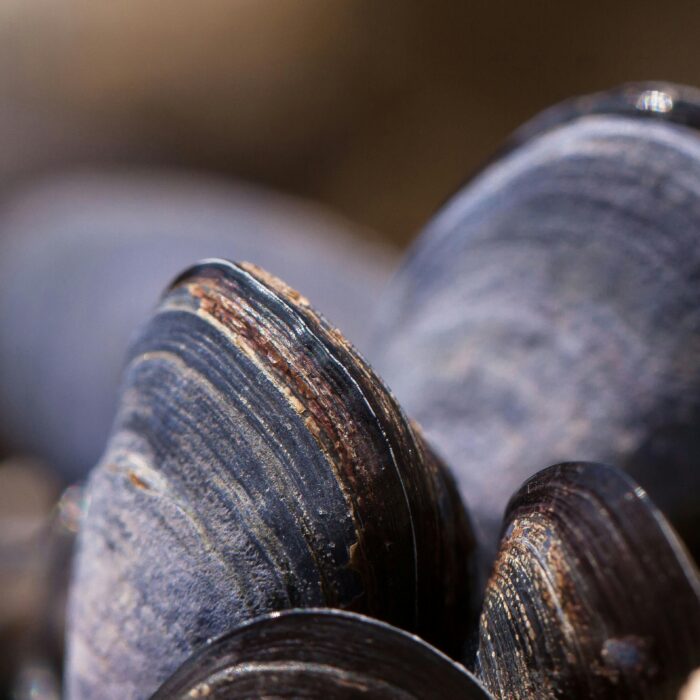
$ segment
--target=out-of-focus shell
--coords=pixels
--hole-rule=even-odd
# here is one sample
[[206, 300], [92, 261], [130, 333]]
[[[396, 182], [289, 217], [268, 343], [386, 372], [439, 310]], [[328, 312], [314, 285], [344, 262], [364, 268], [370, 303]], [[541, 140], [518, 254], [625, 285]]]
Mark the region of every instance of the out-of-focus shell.
[[672, 123], [700, 130], [700, 90], [694, 87], [656, 81], [649, 81], [624, 84], [616, 88], [596, 93], [571, 98], [545, 110], [516, 130], [507, 143], [505, 149], [513, 149], [550, 130], [581, 118], [596, 115], [613, 115], [647, 119]]
[[408, 699], [425, 700], [487, 700], [491, 697], [479, 682], [463, 668], [421, 640], [388, 625], [359, 615], [327, 610], [295, 610], [258, 619], [210, 644], [185, 663], [153, 696], [153, 700], [170, 700], [203, 697], [214, 699], [240, 700], [244, 698], [275, 697], [333, 699], [366, 698], [370, 700]]
[[368, 240], [369, 234], [321, 207], [253, 187], [182, 173], [128, 170], [74, 172], [43, 181], [4, 200], [0, 209], [0, 438], [12, 450], [36, 454], [70, 480], [84, 476], [100, 456], [115, 409], [118, 382], [127, 348], [139, 325], [146, 320], [161, 289], [193, 260], [214, 256], [246, 259], [273, 270], [315, 300], [320, 310], [341, 326], [352, 341], [364, 349], [368, 312], [386, 281], [393, 259], [392, 251]]
[[641, 488], [622, 472], [602, 465], [568, 463], [546, 469], [525, 483], [509, 504], [500, 548], [486, 592], [480, 627], [477, 673], [494, 695], [520, 700], [560, 698], [626, 698], [674, 700], [691, 671], [700, 663], [700, 579], [693, 563], [666, 521]]
[[[587, 114], [553, 114], [551, 129], [535, 123], [519, 146], [492, 164], [450, 201], [428, 226], [393, 283], [379, 314], [373, 362], [408, 412], [422, 424], [429, 439], [455, 471], [461, 490], [490, 551], [495, 550], [502, 512], [513, 489], [542, 465], [576, 458], [618, 464], [632, 473], [651, 494], [695, 553], [700, 552], [700, 468], [700, 244], [700, 137], [688, 127], [632, 116], [640, 111], [630, 107], [624, 114]], [[664, 101], [646, 90], [637, 99]]]
[[174, 283], [131, 350], [115, 424], [104, 456], [89, 479], [88, 509], [80, 532], [69, 623], [68, 693], [72, 699], [146, 698], [199, 646], [256, 615], [287, 608], [318, 606], [347, 608], [376, 617], [418, 634], [456, 656], [462, 653], [473, 601], [471, 532], [456, 487], [377, 377], [338, 332], [317, 315], [299, 294], [255, 266], [212, 261], [191, 268]]

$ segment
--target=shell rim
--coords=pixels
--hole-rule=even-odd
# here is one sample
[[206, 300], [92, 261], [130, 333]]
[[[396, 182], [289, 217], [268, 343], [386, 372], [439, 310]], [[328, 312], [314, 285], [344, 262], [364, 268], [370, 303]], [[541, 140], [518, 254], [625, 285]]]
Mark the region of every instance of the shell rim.
[[443, 652], [420, 637], [414, 634], [383, 621], [363, 614], [337, 608], [310, 607], [308, 608], [292, 608], [259, 615], [216, 637], [208, 640], [177, 668], [170, 679], [166, 679], [156, 692], [156, 696], [175, 675], [194, 667], [212, 648], [256, 626], [265, 624], [281, 618], [300, 618], [308, 623], [312, 622], [314, 617], [320, 617], [324, 619], [340, 619], [357, 622], [374, 628], [416, 645], [424, 652], [434, 657], [439, 663], [446, 664], [465, 676], [472, 684], [474, 688], [482, 691], [487, 698], [493, 697], [480, 679], [460, 662], [449, 657]]
[[634, 494], [636, 504], [643, 507], [656, 524], [658, 535], [669, 547], [673, 553], [679, 568], [700, 602], [700, 569], [671, 523], [650, 497], [646, 490], [642, 487], [625, 471], [608, 463], [582, 460], [572, 460], [554, 464], [537, 472], [525, 480], [515, 491], [509, 500], [504, 512], [500, 537], [502, 539], [518, 502], [534, 483], [547, 482], [559, 471], [569, 471], [575, 469], [584, 469], [590, 474], [593, 470], [605, 473], [625, 486], [629, 492]]

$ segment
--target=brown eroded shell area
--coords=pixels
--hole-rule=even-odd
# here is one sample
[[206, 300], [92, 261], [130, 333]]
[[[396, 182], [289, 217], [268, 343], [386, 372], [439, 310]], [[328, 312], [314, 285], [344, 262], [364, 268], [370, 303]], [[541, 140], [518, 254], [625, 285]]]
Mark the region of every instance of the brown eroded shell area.
[[504, 535], [486, 594], [482, 615], [477, 665], [479, 675], [494, 695], [511, 698], [675, 698], [689, 671], [700, 662], [700, 588], [696, 570], [675, 536], [643, 492], [628, 477], [606, 466], [591, 464], [563, 464], [545, 470], [526, 483], [512, 499], [506, 515]]
[[[288, 402], [300, 416], [337, 473], [337, 481], [350, 506], [358, 542], [351, 549], [351, 567], [361, 574], [365, 599], [354, 607], [359, 610], [374, 610], [381, 617], [423, 634], [428, 640], [457, 654], [461, 650], [467, 618], [474, 606], [472, 553], [475, 547], [469, 522], [451, 477], [424, 442], [417, 425], [410, 425], [388, 390], [337, 329], [331, 326], [311, 308], [307, 300], [280, 280], [253, 265], [218, 262], [202, 263], [184, 274], [174, 283], [172, 291], [184, 290], [198, 301], [198, 313], [214, 320], [285, 395]], [[404, 617], [410, 607], [409, 598], [413, 598], [414, 620]], [[392, 619], [384, 611], [393, 609], [405, 611]]]

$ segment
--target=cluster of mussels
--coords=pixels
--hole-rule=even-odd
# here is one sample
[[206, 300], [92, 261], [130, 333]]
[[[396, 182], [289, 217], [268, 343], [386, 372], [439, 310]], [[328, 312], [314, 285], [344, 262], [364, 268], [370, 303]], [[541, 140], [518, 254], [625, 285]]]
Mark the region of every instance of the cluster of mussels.
[[700, 661], [700, 579], [695, 563], [700, 536], [700, 140], [692, 127], [700, 123], [700, 100], [691, 90], [644, 85], [570, 102], [526, 125], [506, 151], [468, 184], [431, 223], [380, 303], [372, 361], [416, 423], [410, 421], [383, 382], [336, 329], [315, 312], [304, 297], [256, 266], [215, 260], [201, 262], [174, 281], [131, 348], [117, 414], [104, 455], [90, 476], [70, 592], [65, 691], [71, 700], [165, 698], [634, 698], [675, 699]]

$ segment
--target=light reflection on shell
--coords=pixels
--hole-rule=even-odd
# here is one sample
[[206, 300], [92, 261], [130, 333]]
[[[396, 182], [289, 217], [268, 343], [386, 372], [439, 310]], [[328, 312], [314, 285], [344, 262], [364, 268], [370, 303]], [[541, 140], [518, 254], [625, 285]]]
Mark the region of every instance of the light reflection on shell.
[[629, 698], [674, 700], [690, 671], [700, 663], [700, 581], [697, 570], [668, 524], [639, 487], [622, 472], [598, 464], [570, 463], [548, 468], [528, 481], [511, 500], [505, 519], [503, 538], [485, 597], [480, 627], [477, 673], [494, 695], [521, 700], [560, 698]]

